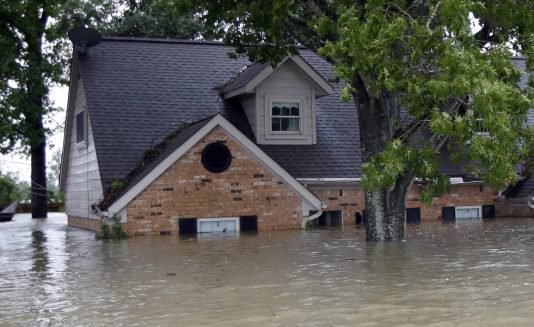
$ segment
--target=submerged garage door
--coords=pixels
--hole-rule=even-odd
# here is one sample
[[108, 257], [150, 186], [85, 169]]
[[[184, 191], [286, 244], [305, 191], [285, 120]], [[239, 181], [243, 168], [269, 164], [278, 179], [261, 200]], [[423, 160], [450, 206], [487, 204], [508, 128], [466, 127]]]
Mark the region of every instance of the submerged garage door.
[[198, 233], [203, 233], [224, 232], [239, 232], [239, 218], [235, 217], [231, 217], [229, 218], [205, 218], [197, 219], [197, 229]]

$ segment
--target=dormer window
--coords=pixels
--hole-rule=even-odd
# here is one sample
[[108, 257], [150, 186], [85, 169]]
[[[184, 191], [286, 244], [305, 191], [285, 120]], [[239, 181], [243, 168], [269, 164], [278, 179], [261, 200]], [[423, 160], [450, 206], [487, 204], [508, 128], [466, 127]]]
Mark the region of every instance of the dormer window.
[[282, 132], [297, 133], [301, 131], [301, 101], [289, 100], [291, 101], [283, 101], [275, 100], [271, 102], [271, 131], [275, 133], [278, 132]]

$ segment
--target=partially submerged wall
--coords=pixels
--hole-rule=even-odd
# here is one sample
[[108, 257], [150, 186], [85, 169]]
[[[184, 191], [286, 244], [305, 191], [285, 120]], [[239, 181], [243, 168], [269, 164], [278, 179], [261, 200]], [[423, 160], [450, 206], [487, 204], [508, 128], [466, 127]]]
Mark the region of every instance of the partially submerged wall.
[[[186, 153], [152, 183], [127, 206], [127, 221], [125, 229], [129, 235], [144, 235], [177, 234], [179, 230], [179, 218], [215, 218], [249, 216], [258, 216], [258, 230], [299, 229], [302, 219], [302, 200], [300, 196], [254, 157], [220, 127], [217, 127]], [[201, 163], [201, 154], [206, 144], [223, 141], [232, 153], [232, 161], [228, 170], [217, 174], [207, 171]]]

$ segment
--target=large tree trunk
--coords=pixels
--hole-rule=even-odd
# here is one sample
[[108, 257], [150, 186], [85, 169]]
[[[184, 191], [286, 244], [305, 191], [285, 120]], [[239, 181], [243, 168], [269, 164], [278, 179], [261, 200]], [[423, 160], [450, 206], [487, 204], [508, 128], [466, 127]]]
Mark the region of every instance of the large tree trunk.
[[365, 212], [367, 220], [366, 229], [366, 237], [367, 241], [393, 241], [402, 240], [404, 237], [405, 213], [405, 197], [407, 188], [403, 185], [400, 189], [396, 187], [392, 190], [381, 190], [365, 192]]
[[[384, 92], [377, 98], [360, 94], [355, 95], [356, 103], [358, 110], [362, 158], [364, 163], [370, 162], [373, 157], [384, 150], [389, 141], [393, 139], [396, 127], [399, 121], [400, 105], [398, 95]], [[391, 189], [382, 189], [365, 192], [366, 238], [369, 241], [402, 240], [404, 236], [405, 214], [405, 197], [412, 178], [408, 175], [401, 177]]]
[[[48, 210], [47, 205], [47, 192], [46, 169], [46, 140], [43, 132], [41, 135], [41, 143], [31, 147], [31, 190], [32, 218], [47, 218], [47, 214]], [[40, 128], [41, 132], [43, 130], [41, 117], [39, 117]]]
[[28, 69], [28, 75], [27, 90], [31, 103], [31, 112], [27, 113], [27, 120], [32, 129], [30, 139], [31, 163], [31, 190], [32, 218], [47, 218], [47, 194], [46, 171], [46, 139], [43, 121], [43, 117], [45, 110], [44, 106], [48, 90], [45, 84], [45, 71], [43, 53], [43, 39], [46, 26], [49, 17], [45, 9], [41, 11], [39, 7], [30, 7], [29, 15], [33, 18], [36, 25], [34, 29], [30, 29], [26, 30], [25, 39], [28, 45], [27, 53]]

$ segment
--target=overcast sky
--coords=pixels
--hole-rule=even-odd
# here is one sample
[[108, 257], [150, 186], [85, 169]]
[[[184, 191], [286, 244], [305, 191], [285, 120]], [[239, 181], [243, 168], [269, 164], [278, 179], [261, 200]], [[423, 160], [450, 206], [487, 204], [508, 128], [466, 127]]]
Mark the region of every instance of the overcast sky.
[[[16, 174], [20, 180], [30, 182], [31, 170], [30, 158], [20, 154], [10, 154], [8, 155], [0, 155], [0, 171], [3, 173], [10, 172]], [[65, 118], [65, 110], [67, 105], [68, 95], [68, 89], [67, 85], [62, 87], [56, 87], [51, 89], [51, 98], [55, 105], [64, 109], [59, 112], [54, 113], [53, 118], [57, 123], [64, 124]], [[51, 159], [53, 153], [58, 150], [62, 150], [63, 144], [63, 130], [56, 132], [56, 134], [49, 136], [47, 144], [47, 164]], [[54, 145], [52, 149], [50, 149], [50, 145]]]

